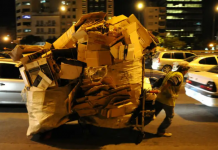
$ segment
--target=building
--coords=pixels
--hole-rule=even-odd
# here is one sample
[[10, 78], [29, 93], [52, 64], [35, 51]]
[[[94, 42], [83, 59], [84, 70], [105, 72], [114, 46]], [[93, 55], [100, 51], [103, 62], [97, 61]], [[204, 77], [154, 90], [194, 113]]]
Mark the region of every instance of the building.
[[156, 32], [160, 34], [157, 34], [162, 37], [166, 36], [166, 31], [165, 33], [166, 25], [166, 8], [164, 7], [146, 7], [146, 9], [144, 11], [144, 24], [147, 29], [152, 32]]
[[178, 37], [187, 38], [200, 37], [202, 34], [202, 22], [203, 18], [202, 11], [202, 0], [166, 0], [167, 4], [166, 6], [167, 12], [167, 22], [166, 27], [167, 37]]
[[52, 13], [54, 14], [48, 13], [43, 13], [39, 14], [32, 14], [32, 29], [31, 34], [36, 35], [34, 36], [39, 36], [44, 40], [50, 39], [57, 38], [61, 35], [60, 26], [60, 18], [59, 14]]
[[[71, 26], [77, 22], [82, 15], [92, 12], [103, 11], [108, 13], [107, 18], [110, 19], [114, 14], [114, 0], [24, 0], [26, 1], [20, 0], [16, 0], [16, 23], [17, 39], [21, 39], [28, 35], [42, 36], [45, 41], [47, 37], [53, 37], [51, 36], [59, 37], [63, 33]], [[53, 27], [49, 29], [50, 26], [44, 25], [49, 22], [55, 22], [55, 29]], [[51, 33], [50, 30], [53, 32], [55, 30], [55, 35], [46, 33]], [[44, 23], [36, 24], [41, 21]], [[36, 27], [36, 25], [41, 25], [39, 26]], [[57, 22], [59, 19], [59, 23]], [[59, 36], [56, 35], [59, 34]]]

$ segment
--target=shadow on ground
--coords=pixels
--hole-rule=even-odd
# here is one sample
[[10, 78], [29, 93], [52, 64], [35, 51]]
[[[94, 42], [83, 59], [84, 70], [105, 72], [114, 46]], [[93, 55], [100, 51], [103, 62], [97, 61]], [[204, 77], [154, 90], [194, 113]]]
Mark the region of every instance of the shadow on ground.
[[218, 108], [214, 107], [209, 107], [204, 105], [186, 104], [177, 104], [175, 110], [176, 114], [177, 114], [183, 118], [183, 119], [191, 121], [200, 122], [218, 122]]
[[[125, 143], [131, 143], [136, 144], [138, 136], [140, 132], [127, 128], [129, 129], [112, 129], [100, 128], [92, 126], [91, 126], [90, 130], [91, 132], [90, 134], [84, 133], [84, 132], [81, 127], [77, 124], [67, 124], [62, 126], [57, 129], [53, 130], [52, 135], [50, 139], [46, 140], [41, 139], [39, 135], [37, 135], [33, 136], [31, 140], [44, 144], [63, 149], [100, 149], [104, 146], [112, 144], [113, 145]], [[153, 134], [149, 133], [145, 133], [145, 136], [143, 140], [144, 140], [157, 137]]]
[[0, 105], [0, 113], [27, 113], [26, 105]]

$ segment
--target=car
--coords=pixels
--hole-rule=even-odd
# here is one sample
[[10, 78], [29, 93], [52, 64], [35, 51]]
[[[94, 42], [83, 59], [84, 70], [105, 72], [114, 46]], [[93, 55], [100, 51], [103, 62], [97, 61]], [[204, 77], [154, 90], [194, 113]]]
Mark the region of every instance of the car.
[[15, 66], [17, 63], [10, 59], [0, 59], [0, 104], [25, 104], [24, 100], [23, 102], [22, 99], [21, 92], [23, 89], [25, 85], [20, 74], [19, 68], [15, 67]]
[[166, 73], [161, 71], [149, 69], [145, 69], [144, 72], [145, 70], [145, 77], [148, 78], [149, 78], [151, 85], [160, 78], [161, 78], [166, 75]]
[[166, 73], [170, 72], [171, 71], [173, 67], [173, 63], [178, 62], [180, 62], [187, 58], [192, 57], [190, 56], [195, 56], [195, 54], [190, 52], [180, 51], [165, 51], [163, 52], [157, 52], [153, 58], [152, 63], [152, 69], [156, 70], [160, 70]]
[[[194, 72], [207, 71], [213, 67], [217, 65], [218, 65], [218, 56], [216, 55], [208, 55], [204, 56], [194, 56], [184, 60], [184, 61], [189, 62], [190, 67], [189, 72]], [[177, 66], [179, 65], [178, 61], [177, 63], [174, 63], [173, 67], [173, 71], [177, 70]]]
[[187, 96], [191, 97], [196, 100], [200, 102], [205, 105], [210, 106], [217, 107], [218, 105], [218, 65], [214, 66], [214, 67], [207, 71], [197, 72], [193, 72], [189, 73], [189, 76], [187, 80], [186, 81], [185, 89], [186, 93]]

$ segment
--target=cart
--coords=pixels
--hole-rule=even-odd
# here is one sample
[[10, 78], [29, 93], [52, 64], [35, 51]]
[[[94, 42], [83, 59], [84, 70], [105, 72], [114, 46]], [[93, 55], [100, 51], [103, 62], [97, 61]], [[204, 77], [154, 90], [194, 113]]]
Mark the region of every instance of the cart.
[[[146, 96], [148, 93], [156, 95], [158, 92], [157, 90], [153, 90], [149, 91], [145, 90], [143, 86], [144, 84], [144, 75], [145, 63], [145, 59], [143, 56], [142, 63], [142, 93], [140, 97], [140, 103], [139, 105], [133, 113], [128, 123], [124, 128], [130, 128], [131, 130], [135, 128], [139, 131], [135, 143], [138, 144], [142, 141], [145, 136], [144, 127], [153, 120], [154, 115], [155, 113], [154, 104], [154, 100], [150, 101], [146, 101]], [[86, 138], [90, 131], [90, 126], [88, 126], [84, 120], [78, 119], [78, 122], [82, 129], [85, 136]]]

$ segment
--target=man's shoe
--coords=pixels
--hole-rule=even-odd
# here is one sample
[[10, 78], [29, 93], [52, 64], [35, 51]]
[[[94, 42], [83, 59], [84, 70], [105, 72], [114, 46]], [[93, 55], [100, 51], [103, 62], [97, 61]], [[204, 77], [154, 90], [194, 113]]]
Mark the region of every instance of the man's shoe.
[[157, 136], [162, 137], [171, 137], [172, 135], [172, 133], [157, 133]]

